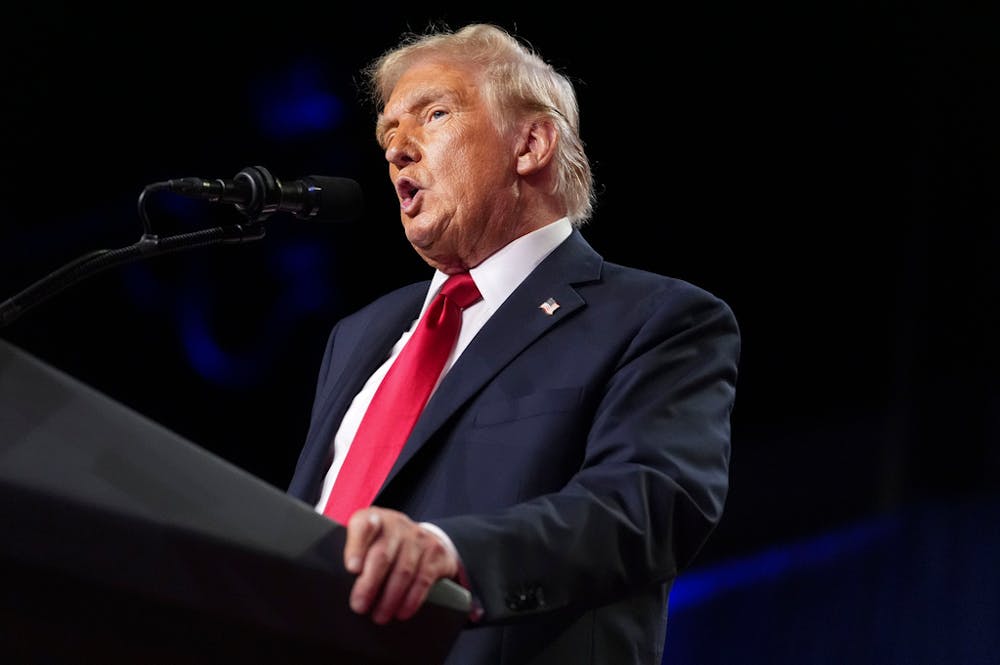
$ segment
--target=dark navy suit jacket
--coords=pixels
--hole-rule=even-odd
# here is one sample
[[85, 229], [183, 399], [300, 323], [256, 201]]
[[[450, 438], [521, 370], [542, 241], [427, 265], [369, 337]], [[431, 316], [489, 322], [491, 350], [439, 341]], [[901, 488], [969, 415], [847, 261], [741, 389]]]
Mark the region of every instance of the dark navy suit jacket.
[[[451, 537], [469, 574], [473, 594], [484, 607], [483, 620], [462, 631], [447, 662], [451, 665], [510, 664], [660, 664], [664, 642], [668, 596], [673, 579], [695, 556], [721, 517], [728, 486], [730, 427], [740, 347], [739, 329], [730, 307], [717, 297], [686, 282], [605, 262], [576, 230], [529, 275], [473, 339], [434, 393], [374, 503], [438, 525]], [[310, 429], [288, 492], [312, 504], [318, 499], [333, 436], [352, 399], [419, 313], [429, 282], [423, 282], [394, 291], [339, 322], [332, 331], [320, 371]], [[538, 306], [551, 297], [559, 306], [550, 316]]]

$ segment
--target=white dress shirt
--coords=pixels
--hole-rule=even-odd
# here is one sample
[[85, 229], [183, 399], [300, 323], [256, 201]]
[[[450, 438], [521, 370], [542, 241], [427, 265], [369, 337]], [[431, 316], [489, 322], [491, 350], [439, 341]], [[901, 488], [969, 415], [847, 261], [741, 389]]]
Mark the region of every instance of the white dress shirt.
[[[537, 266], [542, 260], [571, 234], [572, 228], [568, 218], [563, 218], [516, 239], [469, 271], [483, 298], [463, 311], [461, 328], [456, 346], [446, 362], [441, 375], [443, 377], [482, 327], [517, 287]], [[435, 271], [421, 311], [410, 327], [394, 345], [388, 358], [372, 375], [351, 403], [334, 437], [332, 462], [326, 475], [316, 510], [322, 512], [364, 414], [380, 383], [399, 354], [419, 321], [448, 276], [440, 271]], [[438, 529], [430, 524], [431, 530], [438, 534], [451, 547], [450, 540]]]

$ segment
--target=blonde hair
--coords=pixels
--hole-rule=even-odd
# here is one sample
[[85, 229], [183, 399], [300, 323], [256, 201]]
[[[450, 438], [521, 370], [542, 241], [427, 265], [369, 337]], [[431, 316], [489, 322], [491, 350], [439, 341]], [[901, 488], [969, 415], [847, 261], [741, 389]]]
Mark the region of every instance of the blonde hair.
[[595, 199], [593, 176], [579, 131], [579, 110], [574, 87], [568, 79], [543, 60], [532, 48], [501, 28], [491, 24], [472, 24], [455, 31], [440, 27], [432, 27], [422, 34], [411, 33], [403, 37], [400, 44], [382, 54], [364, 69], [365, 82], [370, 99], [378, 110], [384, 107], [401, 76], [416, 61], [429, 57], [439, 57], [477, 66], [483, 74], [483, 92], [495, 116], [494, 120], [502, 130], [507, 130], [526, 116], [535, 115], [547, 118], [557, 129], [559, 138], [554, 159], [556, 175], [553, 193], [562, 199], [573, 226], [580, 226], [592, 216]]

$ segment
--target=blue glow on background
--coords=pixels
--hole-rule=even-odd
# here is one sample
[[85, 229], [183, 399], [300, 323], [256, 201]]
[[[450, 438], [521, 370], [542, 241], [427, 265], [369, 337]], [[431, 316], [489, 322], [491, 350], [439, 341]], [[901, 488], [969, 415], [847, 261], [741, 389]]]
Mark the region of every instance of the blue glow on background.
[[268, 297], [267, 312], [240, 340], [239, 348], [232, 348], [221, 338], [214, 319], [218, 311], [213, 303], [226, 297], [224, 289], [192, 267], [195, 274], [177, 281], [171, 286], [161, 284], [149, 274], [130, 280], [132, 298], [143, 300], [143, 294], [158, 292], [172, 314], [171, 319], [187, 362], [193, 371], [208, 382], [227, 388], [248, 389], [260, 384], [285, 350], [296, 332], [309, 316], [334, 307], [337, 293], [328, 274], [332, 259], [330, 248], [316, 242], [303, 240], [278, 244], [268, 256], [267, 274], [279, 290]]
[[333, 292], [326, 271], [330, 258], [328, 249], [314, 242], [303, 241], [281, 247], [274, 257], [276, 273], [281, 276], [286, 287], [282, 302], [291, 309], [293, 318], [299, 314], [321, 311], [329, 306], [333, 297]]
[[781, 547], [772, 548], [750, 556], [703, 569], [695, 569], [680, 575], [673, 586], [670, 597], [670, 607], [673, 612], [703, 604], [727, 592], [749, 586], [759, 582], [781, 578], [797, 571], [817, 567], [838, 559], [847, 554], [860, 552], [878, 543], [885, 542], [898, 530], [901, 520], [897, 517], [881, 517], [822, 535], [814, 539]]
[[232, 387], [247, 386], [253, 383], [258, 369], [258, 365], [234, 356], [223, 350], [210, 328], [205, 308], [200, 306], [181, 308], [179, 319], [181, 342], [193, 369], [202, 377], [214, 383]]
[[[163, 192], [157, 197], [155, 205], [170, 215], [171, 221], [180, 220], [187, 226], [199, 224], [209, 220], [216, 210], [208, 208], [211, 204], [206, 200], [191, 198], [170, 192]], [[155, 212], [148, 206], [147, 211], [154, 233], [159, 229], [157, 223], [163, 221], [157, 218]], [[189, 176], [206, 177], [201, 174], [194, 173]]]
[[283, 74], [271, 79], [259, 79], [255, 82], [252, 96], [258, 128], [261, 133], [272, 139], [283, 139], [331, 129], [339, 125], [344, 117], [345, 103], [326, 88], [321, 68], [313, 63], [301, 62], [294, 65]]
[[1000, 495], [971, 495], [899, 506], [889, 515], [865, 520], [806, 541], [773, 548], [723, 564], [681, 574], [671, 596], [663, 664], [676, 665], [996, 665], [1000, 659], [1000, 531], [992, 527], [1000, 522]]

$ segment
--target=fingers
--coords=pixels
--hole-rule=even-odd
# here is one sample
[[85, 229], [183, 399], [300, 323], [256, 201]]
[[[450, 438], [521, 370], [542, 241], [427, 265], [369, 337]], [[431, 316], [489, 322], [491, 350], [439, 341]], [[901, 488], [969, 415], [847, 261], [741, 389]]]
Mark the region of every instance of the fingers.
[[453, 577], [457, 574], [458, 563], [438, 538], [418, 525], [411, 523], [412, 527], [409, 531], [397, 558], [397, 562], [385, 585], [374, 619], [378, 622], [381, 617], [386, 621], [393, 617], [400, 620], [408, 619], [416, 613], [425, 600], [432, 585], [439, 579]]
[[373, 620], [379, 624], [387, 623], [397, 612], [419, 570], [423, 552], [419, 545], [410, 539], [405, 539], [400, 543], [397, 555], [385, 579], [377, 605], [372, 615]]
[[[407, 589], [401, 591], [401, 600], [395, 615], [397, 619], [402, 620], [408, 619], [416, 613], [426, 598], [431, 587], [438, 579], [451, 576], [446, 574], [433, 572], [439, 567], [432, 565], [428, 565], [421, 569], [413, 578]], [[424, 558], [430, 561], [435, 556], [425, 553]]]
[[350, 572], [359, 573], [350, 595], [350, 608], [360, 614], [371, 612], [374, 623], [385, 624], [393, 618], [404, 620], [413, 616], [424, 602], [431, 586], [439, 579], [456, 576], [459, 562], [439, 538], [412, 521], [404, 514], [384, 509], [369, 508], [356, 512], [349, 521], [344, 555], [345, 565]]
[[387, 510], [383, 516], [381, 509], [368, 508], [355, 512], [349, 520], [344, 552], [344, 563], [348, 571], [359, 575], [351, 590], [350, 603], [351, 609], [360, 614], [367, 613], [378, 595], [384, 580], [394, 561], [399, 544], [398, 528], [393, 528], [391, 516]]
[[375, 509], [357, 510], [348, 521], [346, 540], [344, 550], [344, 565], [349, 572], [357, 574], [361, 572], [366, 552], [381, 530], [382, 523], [381, 518]]

